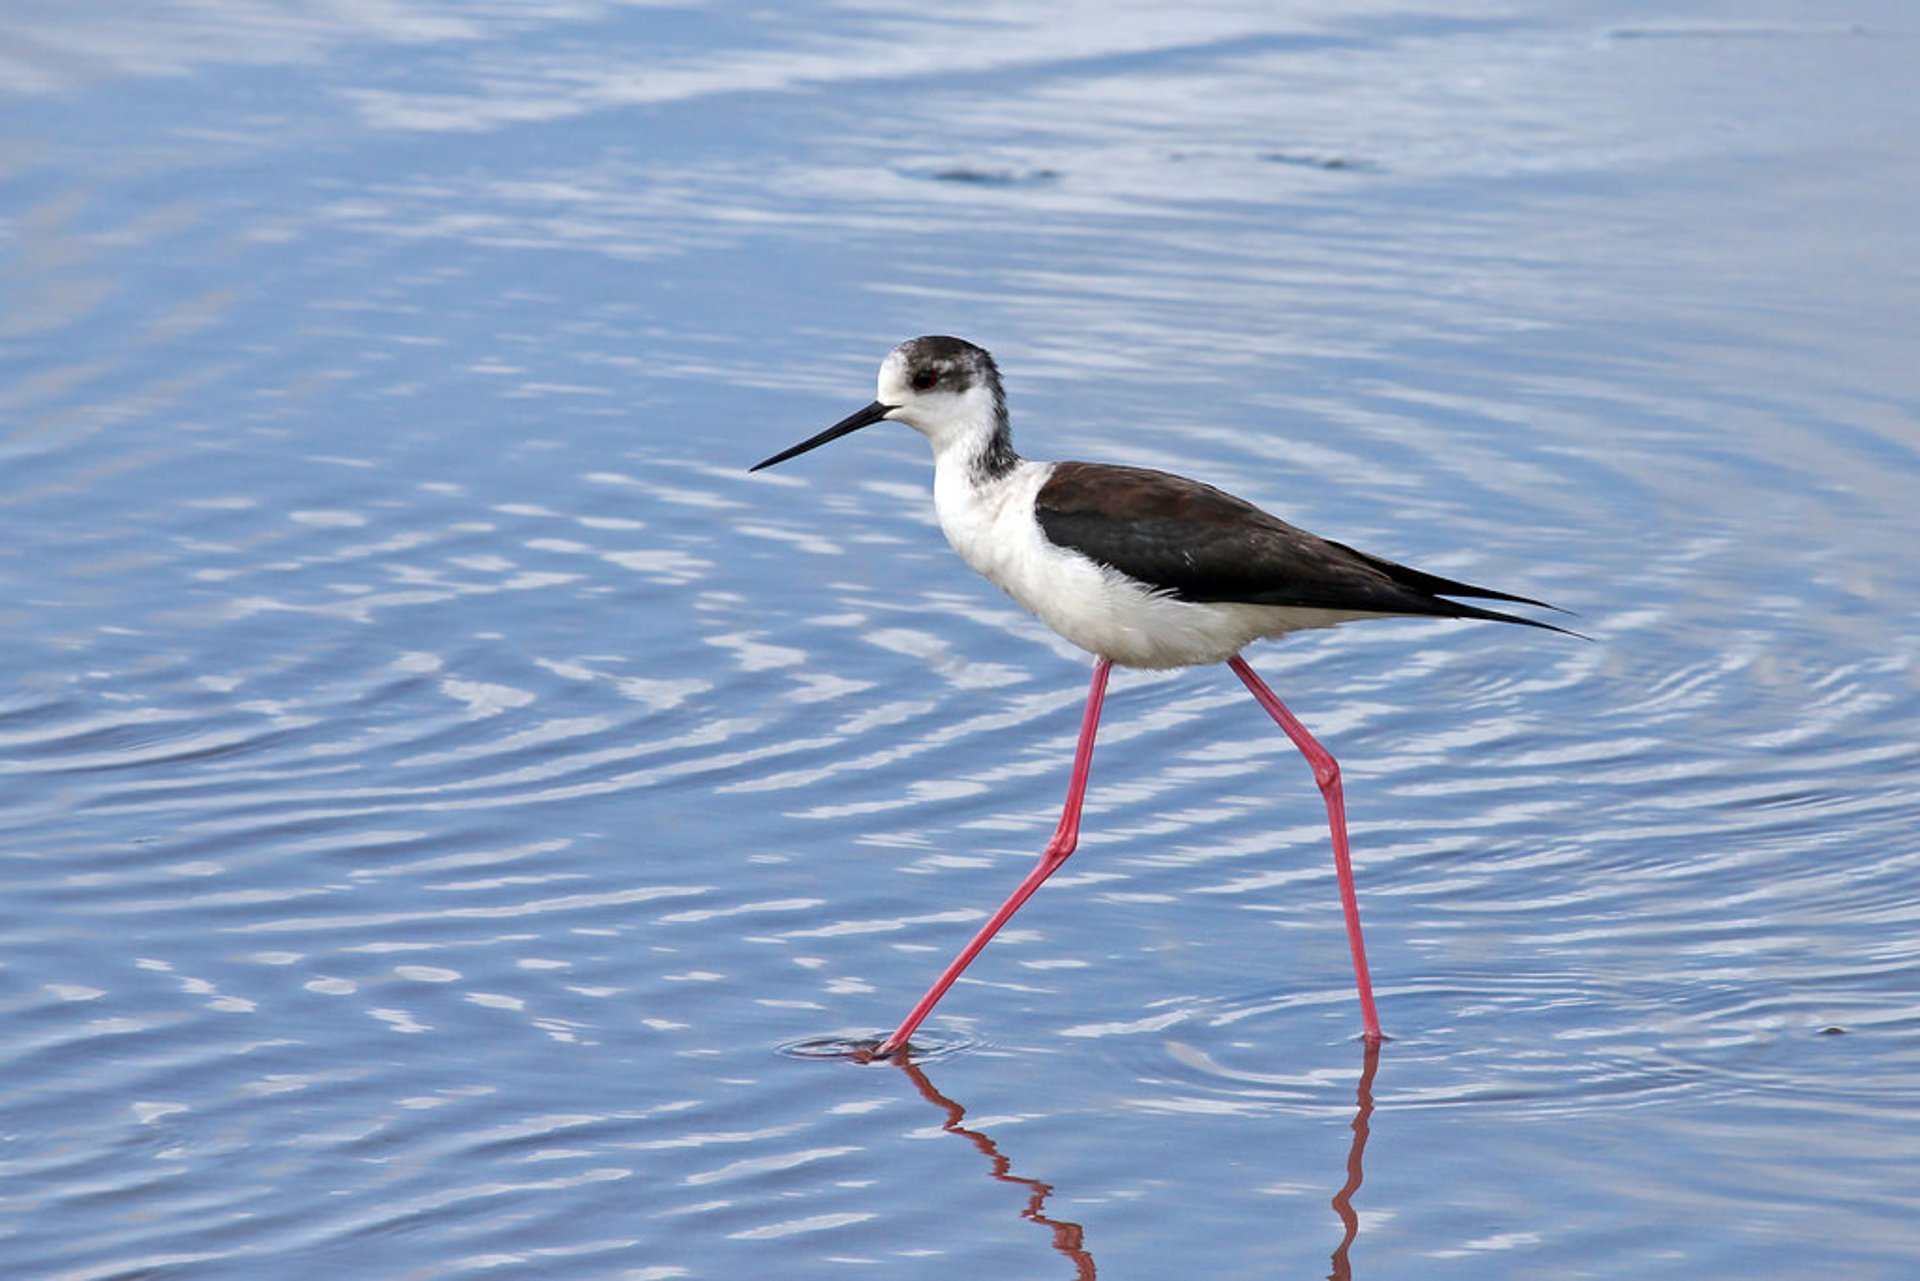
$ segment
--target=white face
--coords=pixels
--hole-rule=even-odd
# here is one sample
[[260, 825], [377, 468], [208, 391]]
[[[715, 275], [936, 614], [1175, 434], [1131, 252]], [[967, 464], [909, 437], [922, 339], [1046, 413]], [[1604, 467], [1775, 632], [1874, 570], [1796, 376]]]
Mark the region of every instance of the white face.
[[885, 404], [903, 408], [913, 403], [919, 394], [911, 387], [909, 358], [904, 344], [891, 351], [882, 363], [877, 380], [877, 400]]
[[997, 422], [997, 377], [986, 354], [971, 345], [918, 339], [897, 346], [882, 363], [877, 382], [877, 400], [892, 407], [887, 417], [913, 427], [929, 439], [936, 453], [992, 435]]

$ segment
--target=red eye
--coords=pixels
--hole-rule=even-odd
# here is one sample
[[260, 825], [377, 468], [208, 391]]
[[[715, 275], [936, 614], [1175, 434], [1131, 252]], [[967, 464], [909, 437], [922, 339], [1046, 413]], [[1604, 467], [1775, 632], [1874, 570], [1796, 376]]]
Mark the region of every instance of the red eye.
[[914, 389], [920, 391], [928, 391], [938, 384], [938, 375], [934, 370], [923, 369], [915, 372], [911, 379], [911, 384]]

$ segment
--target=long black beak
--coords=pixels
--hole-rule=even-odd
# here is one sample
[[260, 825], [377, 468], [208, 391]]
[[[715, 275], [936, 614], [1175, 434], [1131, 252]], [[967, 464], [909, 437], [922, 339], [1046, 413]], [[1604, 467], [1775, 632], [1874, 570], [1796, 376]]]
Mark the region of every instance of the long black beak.
[[881, 420], [895, 407], [876, 401], [815, 436], [762, 461], [749, 468], [750, 472], [758, 471], [798, 456]]

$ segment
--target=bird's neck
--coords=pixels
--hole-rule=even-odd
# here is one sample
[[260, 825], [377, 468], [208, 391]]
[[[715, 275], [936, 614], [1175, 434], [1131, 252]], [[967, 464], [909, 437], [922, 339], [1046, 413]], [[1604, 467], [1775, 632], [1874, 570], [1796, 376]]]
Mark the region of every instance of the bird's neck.
[[945, 407], [938, 415], [912, 416], [904, 419], [930, 441], [938, 471], [974, 486], [990, 485], [1010, 475], [1022, 461], [1012, 445], [1008, 411], [998, 385], [977, 385], [969, 389], [959, 403]]
[[984, 485], [1005, 478], [1022, 461], [1012, 445], [1009, 416], [1004, 395], [995, 380], [985, 390], [989, 391], [988, 403], [978, 406], [979, 418], [976, 427], [955, 443], [957, 457], [952, 461], [963, 464], [969, 479], [976, 485]]
[[974, 484], [985, 484], [1002, 479], [1013, 472], [1021, 460], [1012, 444], [1006, 413], [1003, 406], [997, 417], [994, 431], [977, 442], [966, 456], [967, 467]]

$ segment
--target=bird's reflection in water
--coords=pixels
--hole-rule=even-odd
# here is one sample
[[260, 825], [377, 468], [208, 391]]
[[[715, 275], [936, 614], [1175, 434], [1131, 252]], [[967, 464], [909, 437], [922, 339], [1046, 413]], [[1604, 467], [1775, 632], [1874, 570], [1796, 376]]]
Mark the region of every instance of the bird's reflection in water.
[[942, 1130], [966, 1139], [990, 1160], [990, 1177], [997, 1181], [1025, 1188], [1030, 1195], [1019, 1216], [1051, 1229], [1053, 1248], [1073, 1263], [1077, 1281], [1092, 1281], [1096, 1276], [1095, 1261], [1083, 1244], [1084, 1229], [1079, 1224], [1054, 1218], [1045, 1213], [1044, 1204], [1054, 1188], [1044, 1181], [1013, 1174], [1011, 1161], [987, 1134], [964, 1126], [965, 1111], [962, 1106], [939, 1092], [920, 1065], [903, 1053], [891, 1060], [908, 1076], [921, 1096], [944, 1112]]
[[1331, 1256], [1332, 1269], [1328, 1281], [1351, 1281], [1352, 1273], [1349, 1252], [1358, 1235], [1360, 1219], [1351, 1202], [1363, 1181], [1362, 1161], [1373, 1107], [1372, 1089], [1379, 1059], [1380, 1041], [1366, 1041], [1362, 1071], [1356, 1091], [1356, 1111], [1351, 1126], [1353, 1137], [1348, 1156], [1346, 1180], [1330, 1201], [1344, 1228], [1343, 1238]]
[[[1083, 1226], [1045, 1214], [1045, 1202], [1054, 1189], [1050, 1183], [1012, 1173], [1011, 1161], [988, 1134], [964, 1126], [965, 1108], [935, 1088], [922, 1066], [904, 1052], [890, 1060], [905, 1073], [923, 1098], [943, 1112], [942, 1130], [965, 1138], [990, 1160], [989, 1175], [997, 1181], [1022, 1187], [1030, 1193], [1020, 1216], [1051, 1230], [1053, 1248], [1073, 1263], [1077, 1281], [1092, 1281], [1096, 1276], [1095, 1260], [1085, 1247]], [[1351, 1125], [1352, 1139], [1347, 1157], [1345, 1181], [1332, 1196], [1330, 1203], [1344, 1228], [1343, 1236], [1332, 1254], [1329, 1281], [1352, 1281], [1349, 1253], [1359, 1234], [1359, 1216], [1352, 1203], [1364, 1180], [1362, 1163], [1373, 1109], [1373, 1086], [1379, 1062], [1380, 1042], [1367, 1042], [1356, 1092], [1356, 1109]]]

